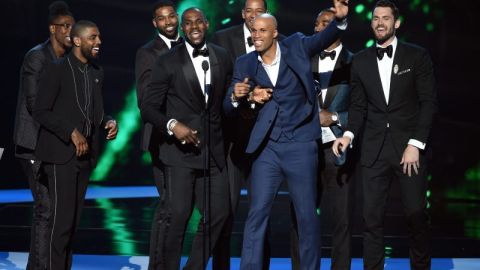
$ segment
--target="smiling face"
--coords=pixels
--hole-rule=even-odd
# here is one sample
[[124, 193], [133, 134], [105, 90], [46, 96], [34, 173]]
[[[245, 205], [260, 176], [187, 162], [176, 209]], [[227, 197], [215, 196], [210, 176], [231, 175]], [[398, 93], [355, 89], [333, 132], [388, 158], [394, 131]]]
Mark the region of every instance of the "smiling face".
[[400, 19], [395, 20], [394, 16], [393, 11], [390, 7], [376, 7], [373, 12], [372, 16], [371, 27], [375, 36], [375, 38], [379, 44], [388, 44], [392, 41], [395, 34], [396, 29], [398, 29], [400, 25]]
[[78, 48], [80, 52], [80, 58], [84, 57], [83, 58], [87, 60], [92, 60], [98, 58], [101, 42], [100, 37], [100, 33], [97, 27], [86, 27], [79, 35], [78, 37], [74, 37], [75, 48]]
[[183, 13], [182, 18], [181, 28], [186, 38], [193, 47], [200, 45], [204, 43], [207, 30], [209, 26], [208, 22], [201, 11], [197, 9], [189, 9]]
[[177, 14], [173, 7], [169, 6], [164, 6], [155, 10], [155, 16], [152, 21], [155, 28], [163, 35], [170, 39], [175, 39], [178, 34], [178, 27], [179, 23]]
[[242, 10], [242, 17], [248, 29], [251, 31], [253, 23], [254, 18], [257, 16], [262, 14], [266, 12], [266, 8], [263, 0], [247, 0], [243, 9]]
[[72, 44], [70, 34], [72, 27], [75, 22], [73, 17], [71, 16], [66, 15], [64, 16], [59, 16], [50, 24], [49, 28], [51, 36], [51, 39], [53, 39], [64, 48], [68, 48], [72, 46]]
[[278, 34], [276, 27], [276, 24], [272, 16], [267, 16], [263, 15], [256, 18], [253, 23], [252, 28], [252, 37], [256, 51], [262, 54], [269, 51], [272, 47], [277, 38]]

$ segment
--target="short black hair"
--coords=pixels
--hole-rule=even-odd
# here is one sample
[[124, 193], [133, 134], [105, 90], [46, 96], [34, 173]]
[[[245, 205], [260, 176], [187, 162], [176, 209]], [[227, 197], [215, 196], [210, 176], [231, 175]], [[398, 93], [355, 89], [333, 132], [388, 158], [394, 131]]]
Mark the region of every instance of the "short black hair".
[[[268, 11], [268, 7], [267, 0], [263, 0], [264, 6], [266, 11], [267, 9]], [[245, 0], [244, 3], [243, 8], [241, 9], [245, 9], [246, 4], [248, 0]]]
[[73, 14], [70, 12], [69, 7], [64, 1], [56, 1], [52, 3], [51, 3], [48, 8], [49, 10], [48, 23], [51, 24], [55, 23], [55, 21], [58, 17], [63, 16], [69, 16], [73, 17]]
[[75, 37], [80, 37], [81, 33], [87, 28], [89, 28], [93, 27], [98, 28], [96, 24], [91, 21], [86, 20], [83, 20], [76, 22], [71, 30], [71, 31], [70, 35], [72, 39]]
[[190, 7], [183, 11], [182, 15], [181, 16], [181, 24], [183, 24], [185, 12], [186, 14], [189, 11], [193, 10], [197, 11], [201, 13], [204, 20], [207, 21], [208, 21], [205, 15], [205, 14], [200, 8], [196, 7]]
[[375, 8], [380, 7], [389, 7], [392, 11], [394, 18], [395, 22], [398, 19], [400, 15], [399, 10], [395, 4], [392, 1], [388, 0], [381, 0], [377, 1], [373, 9], [372, 10], [372, 15]]
[[152, 17], [155, 18], [156, 14], [155, 15], [156, 10], [162, 7], [171, 7], [175, 10], [176, 8], [174, 4], [171, 0], [159, 0], [152, 5], [152, 10], [151, 8], [152, 13]]

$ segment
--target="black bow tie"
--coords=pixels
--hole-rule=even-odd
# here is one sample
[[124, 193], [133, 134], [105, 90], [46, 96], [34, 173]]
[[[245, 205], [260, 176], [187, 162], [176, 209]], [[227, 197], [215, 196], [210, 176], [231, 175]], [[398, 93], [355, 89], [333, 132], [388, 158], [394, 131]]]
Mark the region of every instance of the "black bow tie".
[[250, 35], [247, 39], [248, 46], [251, 47], [254, 45], [253, 41], [251, 36]]
[[379, 60], [382, 60], [384, 56], [385, 53], [387, 53], [387, 55], [390, 59], [392, 57], [393, 51], [393, 47], [394, 46], [390, 45], [386, 47], [387, 48], [377, 47], [376, 50], [377, 56]]
[[183, 38], [181, 37], [179, 37], [178, 40], [174, 41], [170, 41], [171, 47], [172, 48], [173, 48], [178, 45], [182, 43], [183, 43]]
[[208, 57], [209, 55], [209, 53], [208, 48], [202, 49], [200, 49], [194, 48], [192, 56], [195, 58], [200, 55], [205, 56], [203, 57]]
[[330, 57], [331, 60], [334, 60], [336, 55], [336, 51], [334, 50], [329, 52], [325, 51], [320, 52], [320, 56], [319, 54], [321, 60], [325, 59], [326, 57]]

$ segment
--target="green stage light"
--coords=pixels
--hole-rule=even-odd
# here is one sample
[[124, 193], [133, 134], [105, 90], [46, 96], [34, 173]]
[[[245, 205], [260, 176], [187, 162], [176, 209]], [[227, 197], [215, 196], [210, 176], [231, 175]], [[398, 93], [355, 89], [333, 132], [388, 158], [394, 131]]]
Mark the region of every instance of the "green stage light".
[[231, 20], [231, 18], [227, 18], [223, 20], [222, 20], [221, 24], [224, 25], [230, 22]]
[[368, 47], [366, 48], [373, 46], [375, 43], [376, 42], [372, 39], [371, 39], [367, 41], [365, 45], [365, 47]]
[[358, 4], [355, 8], [355, 12], [359, 14], [363, 12], [365, 10], [365, 6], [362, 4]]
[[434, 24], [432, 23], [427, 23], [426, 26], [426, 30], [430, 32], [433, 32], [434, 30]]
[[134, 87], [129, 92], [125, 98], [125, 106], [118, 114], [117, 120], [119, 127], [119, 131], [116, 139], [106, 144], [104, 151], [100, 157], [96, 168], [91, 175], [91, 181], [101, 181], [105, 180], [116, 161], [121, 154], [126, 154], [125, 148], [126, 148], [134, 133], [139, 129], [141, 120], [137, 105], [136, 91]]

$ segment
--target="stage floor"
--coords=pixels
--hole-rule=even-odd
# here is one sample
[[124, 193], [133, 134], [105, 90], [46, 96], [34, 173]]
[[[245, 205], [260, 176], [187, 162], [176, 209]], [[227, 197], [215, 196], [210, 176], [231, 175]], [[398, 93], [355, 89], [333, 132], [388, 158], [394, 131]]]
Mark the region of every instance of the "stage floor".
[[[75, 262], [74, 269], [146, 269], [151, 221], [158, 199], [156, 189], [151, 186], [128, 187], [90, 186], [88, 191], [80, 225], [74, 241]], [[430, 197], [430, 209], [432, 229], [432, 254], [435, 259], [432, 269], [480, 269], [480, 206], [479, 202], [463, 201], [446, 201]], [[31, 215], [31, 198], [29, 190], [11, 190], [0, 190], [0, 269], [24, 269], [29, 245], [29, 235]], [[271, 269], [290, 269], [289, 253], [290, 201], [286, 189], [282, 189], [275, 201], [270, 222]], [[387, 263], [387, 269], [408, 269], [408, 241], [406, 237], [406, 225], [398, 198], [392, 196], [385, 221], [385, 236]], [[244, 221], [247, 214], [248, 202], [244, 190], [235, 222], [231, 245], [233, 269], [237, 269], [241, 250]], [[362, 258], [361, 218], [360, 199], [356, 198], [353, 221], [352, 254], [354, 258]], [[322, 211], [322, 258], [322, 269], [328, 269], [331, 246], [331, 229], [328, 223], [328, 211]], [[186, 236], [183, 255], [187, 256], [195, 229], [194, 223], [188, 227]], [[354, 259], [352, 269], [362, 269], [362, 259]]]

